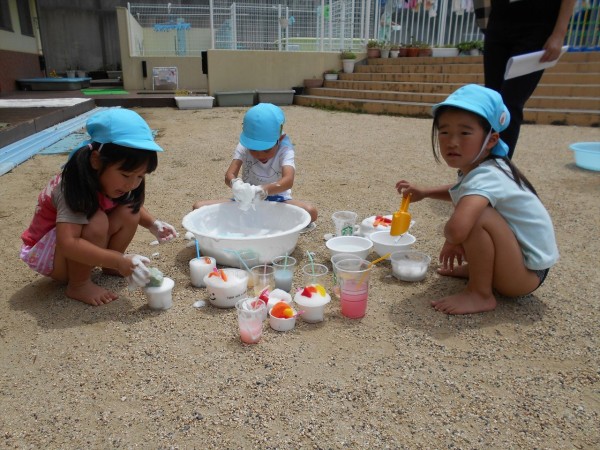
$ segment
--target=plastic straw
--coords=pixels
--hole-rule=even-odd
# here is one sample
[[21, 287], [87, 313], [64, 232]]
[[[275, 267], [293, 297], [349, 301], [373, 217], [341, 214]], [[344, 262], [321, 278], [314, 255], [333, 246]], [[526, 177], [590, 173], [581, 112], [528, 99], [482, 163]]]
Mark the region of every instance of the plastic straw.
[[364, 280], [368, 274], [368, 270], [369, 270], [376, 264], [390, 257], [391, 253], [388, 253], [378, 258], [370, 263], [367, 270], [365, 270], [365, 271], [359, 280], [357, 284], [359, 287], [364, 281]]
[[284, 269], [288, 268], [287, 267], [288, 253], [289, 252], [286, 252], [284, 262]]
[[311, 266], [312, 273], [313, 277], [315, 276], [314, 267], [314, 261], [312, 255], [310, 251], [307, 251], [307, 253]]
[[199, 260], [201, 255], [200, 251], [199, 244], [197, 239], [195, 239], [195, 244], [197, 257]]
[[238, 258], [241, 262], [245, 268], [249, 273], [251, 272], [250, 269], [245, 262], [238, 251], [230, 249], [222, 249], [227, 252], [234, 253]]

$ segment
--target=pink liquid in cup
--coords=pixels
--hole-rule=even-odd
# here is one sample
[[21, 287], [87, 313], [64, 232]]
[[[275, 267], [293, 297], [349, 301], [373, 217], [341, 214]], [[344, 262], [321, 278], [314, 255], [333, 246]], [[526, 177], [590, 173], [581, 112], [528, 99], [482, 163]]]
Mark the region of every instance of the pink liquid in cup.
[[240, 324], [239, 328], [241, 341], [247, 344], [255, 344], [259, 342], [261, 338], [262, 334], [262, 323], [254, 323], [247, 321]]
[[341, 306], [341, 311], [344, 316], [353, 319], [361, 318], [365, 316], [367, 307], [368, 291], [368, 285], [363, 284], [357, 288], [353, 283], [348, 283], [348, 285], [341, 289], [341, 296], [340, 300]]

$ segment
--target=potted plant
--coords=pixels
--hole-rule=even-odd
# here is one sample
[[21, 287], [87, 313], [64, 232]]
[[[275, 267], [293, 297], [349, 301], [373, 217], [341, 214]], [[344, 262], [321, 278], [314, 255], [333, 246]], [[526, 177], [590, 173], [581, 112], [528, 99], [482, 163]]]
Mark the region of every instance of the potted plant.
[[356, 60], [356, 54], [351, 51], [349, 51], [343, 50], [340, 55], [341, 60], [342, 58], [343, 69], [344, 73], [353, 73]]
[[465, 41], [458, 44], [457, 47], [461, 54], [466, 55], [472, 55], [476, 56], [480, 54], [483, 49], [483, 41], [476, 40], [474, 41]]
[[408, 54], [408, 50], [409, 46], [407, 44], [401, 43], [399, 45], [399, 52], [398, 56], [401, 57], [406, 57]]
[[68, 64], [66, 70], [66, 77], [69, 78], [75, 78], [76, 76], [76, 71], [72, 68], [71, 64]]
[[407, 44], [407, 54], [406, 56], [410, 57], [414, 57], [419, 56], [419, 48], [416, 43], [410, 43], [412, 44]]
[[427, 57], [433, 56], [432, 55], [432, 49], [430, 44], [420, 41], [422, 42], [418, 42], [417, 46], [419, 50], [418, 56]]
[[391, 46], [391, 44], [387, 42], [382, 41], [380, 44], [380, 57], [383, 58], [389, 58]]
[[327, 81], [333, 81], [338, 79], [339, 71], [332, 69], [328, 70], [327, 69], [324, 73], [324, 79]]
[[399, 46], [394, 44], [394, 45], [391, 46], [390, 51], [390, 58], [397, 58], [399, 55]]
[[374, 39], [369, 39], [367, 42], [367, 57], [370, 58], [379, 58], [380, 56], [380, 49], [379, 45], [380, 45], [379, 41], [378, 41]]

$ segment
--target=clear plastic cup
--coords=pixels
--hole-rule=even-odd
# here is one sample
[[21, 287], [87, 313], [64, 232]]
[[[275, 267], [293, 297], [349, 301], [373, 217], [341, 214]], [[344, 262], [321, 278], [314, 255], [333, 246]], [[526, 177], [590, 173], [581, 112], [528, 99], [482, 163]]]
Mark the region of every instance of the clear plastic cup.
[[265, 302], [251, 298], [240, 299], [235, 305], [238, 313], [238, 324], [241, 342], [248, 344], [255, 344], [259, 342], [262, 336], [263, 322], [265, 317], [266, 307]]
[[372, 267], [371, 263], [365, 260], [345, 259], [336, 263], [337, 277], [340, 289], [340, 302], [342, 315], [352, 319], [362, 318], [366, 314], [369, 285], [369, 278]]
[[265, 264], [261, 264], [251, 268], [251, 272], [253, 280], [253, 286], [255, 295], [259, 296], [263, 290], [267, 289], [269, 291], [275, 289], [275, 270], [273, 266]]
[[302, 271], [304, 283], [304, 286], [315, 284], [319, 284], [325, 287], [326, 275], [328, 274], [329, 270], [325, 265], [321, 264], [311, 264], [313, 263], [303, 266]]
[[288, 256], [280, 256], [273, 259], [272, 263], [275, 270], [274, 276], [275, 288], [280, 289], [286, 292], [290, 292], [292, 288], [292, 283], [297, 261], [295, 258]]
[[356, 259], [361, 260], [361, 257], [355, 254], [345, 253], [339, 253], [332, 256], [331, 258], [333, 279], [333, 291], [334, 295], [338, 298], [340, 297], [340, 288], [339, 283], [337, 278], [337, 274], [336, 263], [342, 260], [349, 259]]

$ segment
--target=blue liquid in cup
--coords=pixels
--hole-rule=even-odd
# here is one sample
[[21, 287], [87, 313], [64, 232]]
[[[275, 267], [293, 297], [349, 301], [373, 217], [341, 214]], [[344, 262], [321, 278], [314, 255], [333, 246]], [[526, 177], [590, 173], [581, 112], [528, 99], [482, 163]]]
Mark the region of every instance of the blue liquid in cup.
[[275, 281], [275, 287], [282, 290], [286, 292], [290, 292], [292, 287], [292, 282], [293, 274], [291, 270], [284, 269], [280, 270], [276, 270], [274, 275]]

